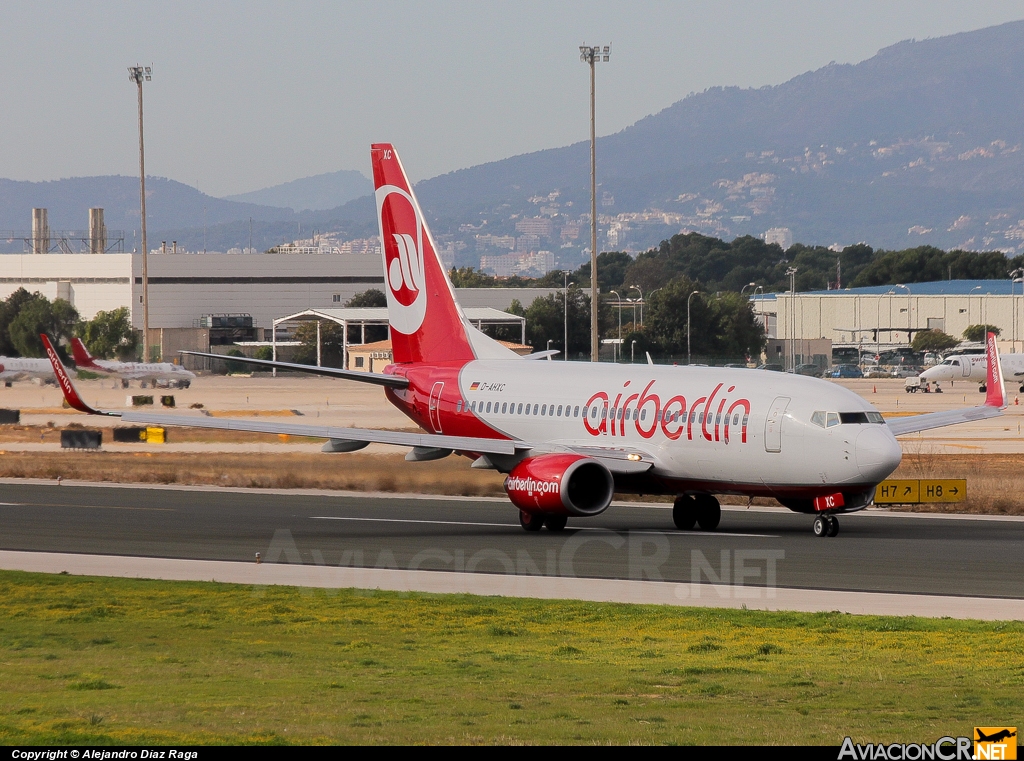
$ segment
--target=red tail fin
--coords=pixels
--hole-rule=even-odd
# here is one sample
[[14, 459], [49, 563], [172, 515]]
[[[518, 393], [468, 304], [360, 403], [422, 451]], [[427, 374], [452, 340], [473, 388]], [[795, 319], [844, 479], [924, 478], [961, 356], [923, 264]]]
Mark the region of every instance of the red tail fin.
[[79, 338], [76, 337], [71, 339], [72, 354], [76, 365], [80, 367], [95, 367], [94, 359], [88, 351], [84, 344]]
[[987, 360], [986, 397], [985, 406], [995, 407], [1001, 409], [1007, 407], [1007, 401], [1002, 372], [1001, 363], [996, 345], [996, 334], [989, 332], [987, 336], [986, 348]]
[[370, 147], [384, 266], [392, 344], [395, 362], [436, 362], [475, 359], [463, 314], [455, 301], [453, 289], [436, 252], [436, 248], [399, 158], [391, 144], [375, 144]]

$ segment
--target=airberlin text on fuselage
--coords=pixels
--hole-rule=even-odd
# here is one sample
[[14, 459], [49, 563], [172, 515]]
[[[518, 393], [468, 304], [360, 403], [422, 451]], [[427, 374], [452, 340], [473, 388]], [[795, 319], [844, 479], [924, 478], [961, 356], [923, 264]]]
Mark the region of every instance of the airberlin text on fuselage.
[[592, 395], [585, 406], [589, 413], [583, 422], [587, 431], [593, 436], [607, 435], [624, 436], [627, 422], [632, 423], [640, 437], [651, 439], [660, 430], [669, 440], [676, 440], [685, 434], [688, 441], [702, 437], [707, 441], [735, 441], [738, 428], [740, 443], [747, 443], [747, 425], [751, 407], [747, 398], [730, 399], [728, 395], [735, 391], [736, 386], [730, 386], [723, 392], [723, 383], [718, 383], [709, 394], [694, 398], [689, 402], [683, 394], [676, 394], [664, 400], [653, 388], [656, 381], [652, 380], [639, 393], [630, 393], [631, 381], [626, 381], [613, 400], [611, 394], [601, 391]]

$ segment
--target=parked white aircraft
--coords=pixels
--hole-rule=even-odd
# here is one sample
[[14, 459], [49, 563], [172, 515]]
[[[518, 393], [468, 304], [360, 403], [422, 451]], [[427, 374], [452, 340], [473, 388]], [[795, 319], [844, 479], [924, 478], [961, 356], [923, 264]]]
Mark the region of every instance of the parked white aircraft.
[[[15, 381], [26, 380], [40, 380], [46, 382], [56, 382], [53, 366], [48, 358], [0, 357], [0, 381], [9, 386]], [[74, 371], [68, 371], [75, 375]]]
[[[979, 383], [982, 391], [986, 391], [988, 361], [986, 354], [956, 354], [948, 356], [940, 363], [921, 373], [920, 378], [922, 382], [961, 381], [971, 381]], [[1024, 392], [1024, 354], [1002, 354], [1000, 358], [1003, 380], [1019, 384], [1021, 392]]]
[[[716, 494], [773, 497], [790, 509], [815, 515], [814, 533], [834, 537], [839, 527], [836, 515], [871, 505], [876, 485], [892, 473], [902, 458], [896, 435], [1000, 415], [1006, 403], [1002, 382], [990, 382], [985, 406], [903, 418], [887, 423], [867, 401], [846, 388], [820, 379], [744, 369], [535, 361], [517, 356], [470, 325], [457, 302], [399, 158], [390, 143], [371, 148], [394, 360], [382, 373], [367, 373], [260, 360], [237, 359], [250, 364], [290, 369], [381, 385], [388, 399], [426, 431], [414, 433], [133, 412], [102, 412], [84, 404], [47, 341], [51, 359], [70, 405], [89, 413], [121, 416], [124, 421], [292, 434], [329, 439], [325, 452], [349, 452], [377, 442], [411, 447], [407, 460], [434, 460], [456, 453], [472, 458], [474, 467], [506, 472], [505, 489], [526, 531], [564, 529], [568, 517], [596, 516], [608, 507], [615, 492], [676, 495], [672, 518], [679, 529], [716, 529], [722, 514]], [[988, 343], [993, 368], [999, 366], [993, 335]]]
[[71, 340], [73, 357], [78, 368], [116, 377], [122, 380], [122, 387], [127, 387], [130, 380], [137, 380], [144, 387], [147, 382], [155, 385], [157, 381], [166, 381], [182, 388], [188, 388], [195, 375], [181, 366], [171, 363], [147, 363], [125, 362], [113, 360], [102, 360], [93, 358], [81, 340], [76, 337]]

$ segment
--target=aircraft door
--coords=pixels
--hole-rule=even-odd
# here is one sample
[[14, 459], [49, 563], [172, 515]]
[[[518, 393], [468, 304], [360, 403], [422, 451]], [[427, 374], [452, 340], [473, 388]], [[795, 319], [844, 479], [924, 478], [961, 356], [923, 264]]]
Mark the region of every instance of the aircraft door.
[[443, 382], [436, 382], [433, 386], [430, 396], [428, 409], [430, 422], [436, 434], [442, 434], [441, 417], [438, 409], [444, 384]]
[[781, 452], [782, 438], [782, 429], [784, 414], [791, 400], [789, 397], [777, 397], [773, 402], [766, 417], [765, 430], [765, 448], [767, 452], [774, 453]]

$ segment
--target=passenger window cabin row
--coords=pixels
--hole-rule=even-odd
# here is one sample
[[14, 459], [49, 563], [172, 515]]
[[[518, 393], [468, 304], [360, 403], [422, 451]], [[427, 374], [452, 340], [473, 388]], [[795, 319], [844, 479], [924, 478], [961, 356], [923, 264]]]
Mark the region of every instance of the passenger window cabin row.
[[[456, 412], [468, 411], [484, 414], [502, 414], [522, 416], [547, 416], [580, 418], [581, 406], [565, 405], [474, 401], [465, 403], [460, 399], [456, 406]], [[608, 408], [602, 404], [582, 408], [582, 417], [618, 420], [647, 421], [648, 409]], [[659, 416], [659, 421], [666, 423], [679, 422], [686, 423], [686, 410], [669, 411], [665, 409]], [[704, 411], [691, 410], [690, 424], [702, 424], [704, 420]], [[747, 424], [750, 416], [733, 413], [731, 425]], [[709, 422], [714, 418], [715, 424], [725, 423], [729, 425], [729, 415], [720, 413], [716, 416], [708, 415]]]

